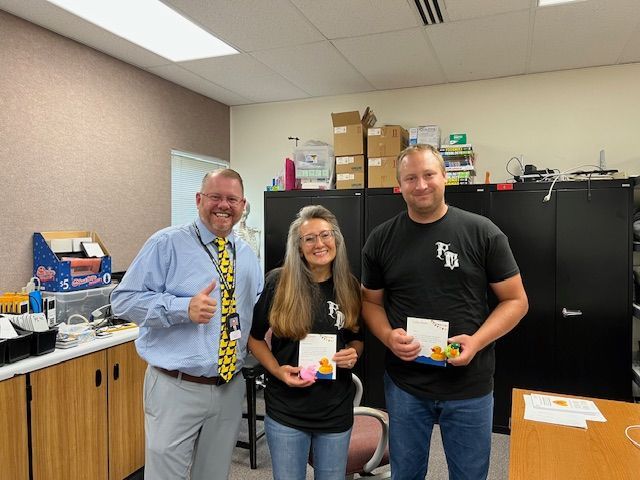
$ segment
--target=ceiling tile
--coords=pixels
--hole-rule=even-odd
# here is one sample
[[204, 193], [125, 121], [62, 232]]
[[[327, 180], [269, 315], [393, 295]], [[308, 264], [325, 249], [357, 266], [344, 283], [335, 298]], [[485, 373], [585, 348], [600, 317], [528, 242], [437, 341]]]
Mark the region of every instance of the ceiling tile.
[[171, 63], [168, 59], [155, 54], [74, 15], [44, 0], [0, 0], [0, 8], [47, 29], [131, 64], [141, 67], [164, 65]]
[[593, 0], [585, 2], [536, 9], [530, 65], [527, 73], [615, 64], [620, 57], [632, 33], [640, 20], [640, 1], [636, 0]]
[[180, 63], [181, 66], [203, 78], [242, 96], [258, 102], [289, 100], [309, 97], [310, 95], [296, 87], [284, 78], [248, 54], [234, 55]]
[[252, 55], [265, 64], [303, 90], [314, 96], [336, 95], [374, 90], [373, 86], [337, 51], [333, 45], [328, 42], [321, 42], [252, 53]]
[[196, 22], [226, 42], [245, 52], [274, 48], [323, 40], [325, 39], [288, 0], [272, 0], [266, 1], [242, 0], [163, 0], [162, 1]]
[[327, 38], [332, 39], [358, 36], [404, 29], [421, 25], [423, 25], [413, 3], [406, 0], [326, 0], [321, 1], [313, 0], [291, 0], [300, 10]]
[[434, 48], [447, 80], [455, 82], [514, 75], [524, 73], [527, 52], [529, 23], [529, 11], [521, 11], [495, 16], [429, 26], [425, 27]]
[[377, 89], [392, 89], [436, 84], [445, 82], [442, 70], [428, 42], [422, 26], [413, 29], [338, 40], [332, 42], [336, 47], [357, 70]]
[[441, 0], [440, 4], [444, 4], [444, 8], [443, 17], [451, 21], [455, 21], [490, 16], [505, 13], [528, 9], [537, 4], [537, 0], [477, 0], [473, 1], [465, 0]]
[[147, 70], [152, 73], [194, 91], [225, 104], [230, 106], [254, 103], [253, 101], [210, 82], [188, 71], [177, 65], [173, 64], [171, 65], [147, 68]]

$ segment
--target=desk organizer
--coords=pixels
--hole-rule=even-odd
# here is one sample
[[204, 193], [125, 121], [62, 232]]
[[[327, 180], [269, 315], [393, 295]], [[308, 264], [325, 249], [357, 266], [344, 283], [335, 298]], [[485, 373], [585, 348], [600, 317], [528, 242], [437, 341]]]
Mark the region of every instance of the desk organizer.
[[0, 367], [4, 365], [5, 363], [6, 346], [7, 344], [6, 339], [0, 339]]
[[30, 346], [29, 351], [31, 356], [37, 356], [49, 353], [55, 350], [56, 339], [58, 330], [55, 328], [40, 332], [33, 332], [27, 331], [12, 323], [13, 327], [19, 335], [25, 334], [30, 335], [30, 340], [29, 342]]
[[6, 339], [5, 363], [11, 364], [30, 356], [31, 346], [31, 340], [32, 332], [20, 331], [22, 332], [18, 332], [18, 337]]

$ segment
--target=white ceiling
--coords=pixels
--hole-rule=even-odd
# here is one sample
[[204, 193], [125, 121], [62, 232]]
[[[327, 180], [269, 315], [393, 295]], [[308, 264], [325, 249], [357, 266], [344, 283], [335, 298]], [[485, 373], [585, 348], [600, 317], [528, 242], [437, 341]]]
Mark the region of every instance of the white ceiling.
[[0, 0], [0, 8], [39, 25], [228, 105], [239, 105], [448, 83], [595, 66], [640, 62], [640, 0], [586, 0], [571, 4], [539, 8], [536, 0], [438, 0], [444, 23], [424, 26], [413, 0], [161, 0], [239, 50], [239, 55], [174, 63], [99, 28], [43, 0]]

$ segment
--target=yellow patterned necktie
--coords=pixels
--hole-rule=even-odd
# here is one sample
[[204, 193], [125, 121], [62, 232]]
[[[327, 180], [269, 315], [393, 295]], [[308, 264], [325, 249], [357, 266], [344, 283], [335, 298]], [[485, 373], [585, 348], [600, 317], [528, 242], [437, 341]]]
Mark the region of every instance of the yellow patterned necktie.
[[236, 312], [236, 304], [234, 290], [235, 281], [234, 277], [233, 264], [230, 260], [226, 246], [228, 241], [225, 238], [217, 237], [213, 240], [218, 249], [218, 264], [224, 279], [220, 279], [221, 301], [221, 325], [219, 345], [218, 366], [218, 374], [227, 382], [231, 380], [236, 369], [236, 340], [230, 340], [229, 331], [228, 316]]

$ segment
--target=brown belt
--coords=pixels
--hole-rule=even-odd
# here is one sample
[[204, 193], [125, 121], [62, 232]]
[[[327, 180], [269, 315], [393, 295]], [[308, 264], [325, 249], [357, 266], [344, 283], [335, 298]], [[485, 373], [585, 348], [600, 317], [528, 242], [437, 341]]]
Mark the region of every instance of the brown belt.
[[181, 372], [177, 370], [169, 370], [159, 367], [154, 367], [161, 372], [165, 374], [174, 378], [180, 378], [180, 377], [184, 380], [192, 382], [201, 384], [214, 385], [223, 385], [227, 383], [223, 378], [218, 376], [210, 377], [194, 376]]

